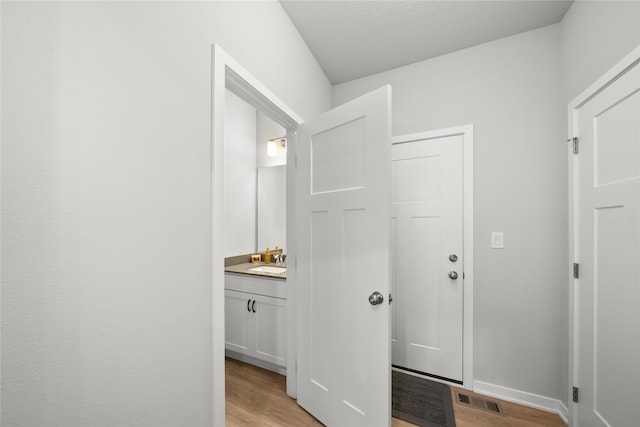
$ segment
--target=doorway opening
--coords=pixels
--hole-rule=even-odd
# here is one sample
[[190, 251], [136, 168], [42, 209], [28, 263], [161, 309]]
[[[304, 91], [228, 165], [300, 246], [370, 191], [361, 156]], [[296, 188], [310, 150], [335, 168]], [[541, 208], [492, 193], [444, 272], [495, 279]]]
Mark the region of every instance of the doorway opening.
[[[385, 259], [371, 263], [372, 257], [360, 256], [368, 253], [387, 254], [390, 248], [385, 222], [390, 220], [388, 192], [391, 179], [387, 171], [388, 151], [390, 140], [390, 87], [383, 87], [321, 115], [319, 122], [312, 120], [300, 126], [303, 121], [249, 73], [218, 47], [213, 45], [212, 100], [212, 167], [211, 232], [212, 322], [212, 418], [215, 425], [223, 425], [225, 421], [225, 296], [224, 272], [225, 212], [224, 187], [224, 127], [226, 92], [229, 91], [260, 111], [287, 130], [287, 165], [295, 166], [296, 149], [304, 162], [311, 159], [306, 144], [296, 148], [297, 132], [301, 140], [308, 141], [312, 135], [317, 143], [314, 159], [314, 186], [300, 184], [299, 188], [312, 188], [310, 196], [350, 191], [360, 191], [364, 202], [376, 201], [371, 219], [375, 221], [377, 234], [383, 238], [376, 240], [365, 222], [360, 221], [361, 215], [369, 211], [367, 206], [354, 205], [349, 197], [335, 198], [340, 202], [349, 201], [349, 205], [326, 208], [316, 224], [316, 236], [334, 235], [321, 231], [338, 229], [351, 231], [347, 239], [336, 239], [351, 244], [346, 252], [351, 258], [342, 264], [349, 266], [349, 283], [357, 283], [359, 287], [352, 286], [354, 305], [342, 304], [341, 309], [346, 312], [356, 305], [366, 312], [388, 313], [387, 304], [381, 305], [389, 290], [387, 281], [379, 284], [379, 279], [389, 276]], [[296, 279], [312, 271], [329, 272], [330, 268], [312, 270], [308, 263], [298, 266], [296, 261], [313, 260], [302, 249], [310, 249], [306, 241], [298, 242], [292, 221], [287, 221], [287, 242], [288, 256], [286, 296], [289, 308], [286, 314], [287, 336], [287, 395], [302, 399], [305, 389], [301, 386], [297, 391], [298, 374], [296, 370], [297, 362], [308, 360], [296, 353], [296, 294], [305, 295], [302, 290], [296, 291]], [[293, 205], [294, 198], [299, 202], [307, 195], [296, 197], [295, 173], [286, 173], [287, 198], [286, 209], [288, 218], [310, 218], [300, 214], [299, 209], [307, 209], [302, 213], [309, 213], [309, 203], [302, 208]], [[341, 212], [341, 218], [349, 227], [325, 227], [324, 214], [332, 209]], [[386, 321], [381, 323], [376, 343], [382, 339], [389, 345], [388, 317]], [[338, 181], [328, 160], [338, 159], [338, 165], [346, 182]], [[375, 150], [364, 150], [365, 136], [375, 136]], [[360, 390], [365, 381], [357, 370], [353, 390]], [[345, 144], [337, 143], [341, 137], [351, 144], [348, 157], [342, 154]], [[305, 170], [305, 180], [310, 179], [310, 165], [298, 165], [298, 171]], [[389, 379], [383, 376], [377, 385], [390, 390]], [[369, 413], [369, 406], [364, 412], [350, 404], [351, 415]], [[385, 123], [378, 129], [362, 128], [367, 123]], [[370, 174], [374, 179], [362, 186], [361, 178]], [[378, 403], [370, 407], [387, 411], [386, 405]], [[387, 355], [383, 362], [387, 370], [392, 367]], [[375, 243], [386, 242], [374, 251], [369, 250]], [[299, 313], [316, 313], [320, 311], [301, 309]], [[361, 355], [350, 361], [354, 363], [365, 359]], [[367, 153], [371, 159], [358, 156], [357, 152]], [[385, 351], [373, 351], [368, 354], [385, 355]], [[370, 114], [373, 120], [360, 120]], [[298, 301], [311, 301], [302, 296]], [[331, 251], [317, 251], [313, 253], [331, 253]], [[313, 283], [309, 279], [298, 284]], [[301, 378], [305, 378], [306, 372], [301, 370]], [[364, 300], [360, 293], [367, 290]], [[353, 335], [361, 338], [367, 334]], [[383, 372], [379, 369], [367, 372]], [[300, 249], [299, 258], [295, 248]], [[319, 244], [327, 240], [318, 239]]]
[[[215, 43], [212, 47], [212, 126], [211, 163], [212, 168], [211, 183], [212, 192], [211, 203], [211, 270], [212, 386], [212, 420], [214, 425], [225, 425], [225, 314], [224, 303], [225, 299], [224, 286], [225, 230], [224, 175], [224, 127], [227, 90], [237, 96], [287, 130], [289, 142], [295, 137], [291, 133], [303, 120]], [[295, 398], [296, 377], [295, 332], [293, 327], [295, 320], [295, 263], [290, 262], [287, 271], [287, 300], [292, 308], [287, 310], [286, 318], [287, 332], [287, 355], [286, 360], [287, 382], [287, 394]], [[287, 217], [291, 217], [292, 183], [292, 174], [287, 173]], [[295, 144], [290, 144], [287, 153], [287, 164], [293, 164], [295, 153]], [[287, 242], [289, 260], [296, 255], [292, 242]], [[288, 236], [293, 234], [287, 229]]]

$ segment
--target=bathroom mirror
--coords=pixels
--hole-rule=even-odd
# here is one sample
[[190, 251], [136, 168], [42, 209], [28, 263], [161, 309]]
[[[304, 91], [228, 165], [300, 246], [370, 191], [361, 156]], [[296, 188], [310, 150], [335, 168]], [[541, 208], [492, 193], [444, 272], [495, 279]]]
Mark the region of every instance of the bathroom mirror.
[[272, 249], [276, 246], [285, 249], [286, 241], [286, 165], [280, 165], [278, 166], [262, 167], [257, 169], [257, 178], [258, 182], [257, 189], [257, 237], [258, 251], [264, 251], [267, 246]]

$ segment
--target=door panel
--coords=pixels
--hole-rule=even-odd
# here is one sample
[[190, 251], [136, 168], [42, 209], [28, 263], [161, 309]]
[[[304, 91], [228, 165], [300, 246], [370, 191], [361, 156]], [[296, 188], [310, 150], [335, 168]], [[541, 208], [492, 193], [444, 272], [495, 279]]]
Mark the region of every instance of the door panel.
[[364, 150], [366, 145], [365, 132], [365, 122], [363, 117], [340, 125], [334, 128], [314, 134], [311, 139], [311, 154], [312, 194], [317, 194], [325, 192], [348, 190], [354, 188], [361, 188], [365, 182]]
[[226, 347], [235, 351], [245, 354], [250, 355], [249, 350], [249, 322], [251, 314], [247, 308], [249, 300], [247, 294], [225, 290], [225, 315], [226, 319], [225, 326], [225, 341]]
[[[631, 144], [630, 141], [640, 141], [640, 129], [636, 126], [627, 125], [638, 118], [640, 102], [640, 92], [636, 91], [617, 102], [597, 115], [594, 125], [600, 138], [595, 139], [596, 160], [596, 177], [598, 185], [600, 186], [630, 178], [637, 177], [640, 158], [640, 144]], [[616, 138], [605, 138], [614, 134]], [[598, 140], [603, 141], [598, 144]]]
[[[332, 110], [300, 126], [296, 138], [296, 216], [298, 355], [298, 403], [327, 426], [388, 426], [390, 422], [390, 342], [388, 297], [389, 293], [390, 141], [390, 87], [384, 87]], [[384, 295], [384, 303], [371, 306], [369, 296], [376, 291]]]
[[285, 365], [286, 351], [286, 300], [258, 295], [252, 297], [257, 302], [254, 317], [254, 323], [256, 330], [256, 352], [259, 358], [281, 366]]
[[581, 106], [574, 114], [579, 140], [579, 152], [576, 158], [578, 207], [576, 224], [577, 254], [580, 265], [580, 276], [577, 282], [576, 310], [578, 314], [577, 326], [576, 383], [580, 390], [576, 424], [581, 427], [590, 426], [619, 426], [636, 425], [640, 417], [640, 289], [640, 151], [640, 66], [636, 66]]
[[[393, 365], [462, 382], [463, 302], [463, 227], [462, 134], [397, 143], [392, 147], [392, 215], [394, 227], [394, 267], [392, 273], [394, 289], [393, 324]], [[457, 272], [458, 278], [454, 280], [447, 275], [451, 271]], [[453, 262], [448, 259], [450, 254], [456, 254], [458, 260]]]

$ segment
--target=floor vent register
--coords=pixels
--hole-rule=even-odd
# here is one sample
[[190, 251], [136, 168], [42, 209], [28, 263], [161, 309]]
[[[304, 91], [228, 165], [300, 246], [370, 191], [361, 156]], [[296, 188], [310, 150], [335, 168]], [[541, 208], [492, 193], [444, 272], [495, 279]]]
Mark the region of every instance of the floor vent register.
[[456, 393], [458, 403], [469, 406], [469, 407], [491, 413], [496, 415], [505, 416], [499, 403], [480, 398], [470, 396], [466, 394], [460, 393]]

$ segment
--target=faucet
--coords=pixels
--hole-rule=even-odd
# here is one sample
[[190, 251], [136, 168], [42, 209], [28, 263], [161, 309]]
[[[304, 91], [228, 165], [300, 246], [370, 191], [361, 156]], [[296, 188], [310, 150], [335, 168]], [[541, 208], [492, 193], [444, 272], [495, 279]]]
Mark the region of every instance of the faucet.
[[284, 266], [286, 258], [286, 255], [282, 253], [281, 249], [280, 252], [278, 252], [273, 255], [274, 261], [276, 266]]

